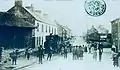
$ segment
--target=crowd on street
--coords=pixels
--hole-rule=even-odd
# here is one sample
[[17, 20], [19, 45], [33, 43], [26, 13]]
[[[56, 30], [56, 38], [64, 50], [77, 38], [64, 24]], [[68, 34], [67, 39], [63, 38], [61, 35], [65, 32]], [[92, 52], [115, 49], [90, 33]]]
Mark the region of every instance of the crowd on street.
[[[90, 43], [92, 44], [84, 45], [73, 45], [75, 46], [69, 45], [62, 45], [60, 51], [60, 53], [59, 54], [66, 59], [67, 59], [68, 52], [69, 53], [73, 54], [72, 55], [73, 60], [77, 60], [81, 59], [79, 60], [84, 60], [84, 53], [88, 54], [92, 54], [93, 56], [93, 58], [92, 59], [97, 61], [98, 58], [99, 62], [101, 62], [102, 58], [103, 49], [101, 45], [102, 44], [94, 43]], [[37, 49], [37, 52], [36, 50], [35, 54], [38, 59], [38, 63], [40, 64], [43, 64], [43, 59], [45, 59], [45, 57], [44, 57], [46, 53], [45, 54], [45, 50], [41, 44]], [[117, 64], [119, 64], [118, 61], [120, 54], [120, 53], [117, 53], [115, 52], [116, 48], [114, 45], [114, 43], [111, 49], [112, 54], [111, 58], [113, 59], [113, 65], [116, 67], [120, 66]], [[19, 51], [18, 49], [14, 49], [12, 53], [10, 53], [10, 57], [9, 61], [13, 62], [10, 64], [14, 65], [17, 65], [17, 58], [19, 57], [18, 54], [19, 56]], [[28, 60], [29, 60], [31, 56], [33, 56], [32, 54], [33, 52], [31, 48], [26, 48], [24, 52], [24, 56], [23, 57]], [[49, 50], [47, 50], [47, 56], [46, 60], [50, 60], [49, 61], [52, 59], [53, 51], [52, 53], [52, 48], [51, 45]], [[2, 62], [2, 53], [4, 49], [2, 48], [0, 48], [0, 62]], [[99, 58], [96, 57], [99, 56]], [[72, 48], [69, 47], [71, 46]]]

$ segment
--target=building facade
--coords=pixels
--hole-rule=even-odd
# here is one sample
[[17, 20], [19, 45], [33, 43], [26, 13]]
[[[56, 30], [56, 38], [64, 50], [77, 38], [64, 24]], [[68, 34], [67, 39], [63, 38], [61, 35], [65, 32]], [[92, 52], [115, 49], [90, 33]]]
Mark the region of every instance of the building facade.
[[30, 5], [32, 6], [29, 6], [23, 7], [22, 2], [22, 0], [16, 0], [15, 3], [15, 4], [12, 8], [7, 11], [8, 12], [14, 14], [19, 17], [25, 20], [26, 21], [31, 23], [37, 27], [37, 28], [33, 30], [32, 35], [34, 41], [33, 42], [35, 47], [37, 47], [41, 45], [44, 45], [46, 35], [49, 35], [50, 33], [55, 34], [57, 34], [57, 26], [51, 21], [53, 20], [49, 20], [45, 14], [40, 10], [35, 10], [32, 4]]
[[13, 14], [6, 12], [0, 12], [0, 45], [4, 47], [6, 49], [20, 48], [31, 47], [33, 46], [32, 42], [31, 38], [32, 40], [32, 31], [35, 27], [34, 25], [30, 23], [25, 21], [22, 19], [18, 17]]
[[68, 38], [71, 38], [72, 34], [70, 27], [69, 29], [68, 26], [64, 26], [60, 24], [55, 20], [55, 22], [57, 26], [57, 28], [58, 36], [62, 37], [62, 40], [64, 40]]
[[63, 33], [64, 29], [62, 25], [60, 25], [55, 19], [55, 21], [57, 28], [57, 32], [58, 36], [63, 37]]
[[116, 52], [120, 51], [120, 18], [119, 18], [117, 19], [116, 19], [112, 21], [111, 22], [111, 30], [112, 34], [113, 44], [115, 44], [117, 50], [116, 51]]

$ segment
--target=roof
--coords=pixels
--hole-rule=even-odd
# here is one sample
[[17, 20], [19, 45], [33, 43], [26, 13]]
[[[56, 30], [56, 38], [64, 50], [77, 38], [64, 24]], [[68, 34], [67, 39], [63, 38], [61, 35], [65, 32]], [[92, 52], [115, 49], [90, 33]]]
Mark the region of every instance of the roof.
[[0, 26], [10, 26], [23, 27], [34, 28], [36, 27], [32, 24], [26, 21], [25, 21], [22, 19], [18, 17], [13, 14], [6, 12], [0, 12]]
[[32, 10], [27, 8], [23, 8], [25, 9], [37, 20], [44, 23], [52, 25], [56, 25], [55, 24], [48, 16], [49, 15], [44, 15], [43, 13], [39, 13], [38, 10]]
[[120, 20], [120, 18], [118, 18], [111, 21], [111, 23], [113, 23], [119, 20]]
[[[49, 25], [53, 25], [56, 26], [56, 24], [54, 23], [54, 21], [52, 21], [51, 19], [48, 19], [48, 16], [43, 15], [45, 14], [40, 12], [41, 10], [34, 10], [34, 8], [33, 9], [30, 8], [31, 6], [26, 6], [26, 7], [23, 7], [23, 6], [18, 6], [24, 9], [25, 10], [38, 21]], [[13, 9], [15, 6], [13, 6], [11, 9], [8, 10], [8, 13], [11, 9]], [[38, 12], [38, 11], [40, 11]], [[47, 17], [47, 18], [46, 18]]]

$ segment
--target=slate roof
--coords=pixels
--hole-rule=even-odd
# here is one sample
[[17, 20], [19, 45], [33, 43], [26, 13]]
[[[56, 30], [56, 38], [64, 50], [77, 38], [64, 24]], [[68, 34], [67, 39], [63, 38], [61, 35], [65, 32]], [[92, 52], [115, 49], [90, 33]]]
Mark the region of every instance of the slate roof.
[[[26, 8], [30, 6], [22, 7], [24, 6], [19, 6], [25, 10], [35, 18], [36, 20], [49, 25], [54, 25], [55, 26], [57, 25], [53, 22], [55, 21], [51, 19], [47, 16], [45, 16], [43, 12], [39, 13], [37, 12], [38, 10], [33, 9], [32, 11], [30, 8]], [[8, 10], [8, 12], [15, 7], [14, 5], [12, 8]], [[40, 10], [39, 9], [39, 11], [40, 11]], [[46, 19], [46, 17], [47, 17], [47, 18]]]
[[53, 22], [55, 21], [51, 21], [53, 20], [51, 19], [47, 16], [43, 15], [45, 14], [41, 12], [41, 14], [36, 11], [37, 10], [32, 10], [27, 8], [23, 8], [25, 9], [37, 20], [47, 24], [53, 25], [57, 25]]
[[32, 24], [26, 21], [25, 21], [22, 19], [18, 17], [13, 14], [11, 14], [7, 12], [0, 12], [0, 26], [9, 26], [22, 27], [34, 28], [36, 27]]

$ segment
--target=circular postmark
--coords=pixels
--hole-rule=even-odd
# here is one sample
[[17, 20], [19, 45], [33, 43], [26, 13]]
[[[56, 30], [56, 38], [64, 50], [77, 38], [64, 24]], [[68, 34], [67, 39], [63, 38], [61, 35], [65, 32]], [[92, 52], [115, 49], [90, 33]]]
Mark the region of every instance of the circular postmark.
[[96, 16], [100, 16], [105, 13], [106, 9], [106, 4], [104, 0], [86, 0], [85, 3], [85, 10], [87, 13], [88, 14], [91, 16], [98, 17]]

